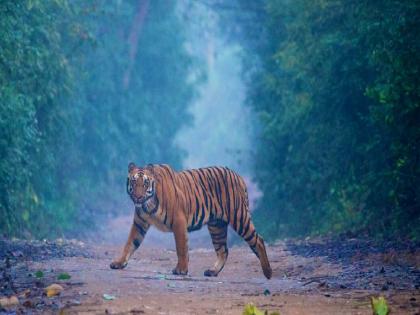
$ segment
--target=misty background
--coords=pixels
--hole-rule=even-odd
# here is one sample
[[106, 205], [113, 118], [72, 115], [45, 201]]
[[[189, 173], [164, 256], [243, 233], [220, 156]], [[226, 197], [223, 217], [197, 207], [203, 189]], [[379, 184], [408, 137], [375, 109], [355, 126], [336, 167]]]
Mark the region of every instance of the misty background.
[[[177, 170], [215, 165], [229, 166], [243, 176], [247, 182], [255, 224], [265, 239], [272, 241], [279, 238], [325, 234], [419, 239], [420, 235], [419, 173], [420, 114], [419, 3], [400, 1], [371, 2], [266, 0], [262, 1], [189, 0], [71, 1], [7, 1], [0, 3], [0, 231], [3, 236], [24, 238], [91, 237], [100, 242], [123, 242], [128, 233], [134, 209], [125, 191], [127, 164], [132, 161], [138, 164], [167, 163]], [[173, 236], [152, 230], [144, 241], [173, 247]], [[192, 245], [212, 246], [205, 228], [190, 235]]]

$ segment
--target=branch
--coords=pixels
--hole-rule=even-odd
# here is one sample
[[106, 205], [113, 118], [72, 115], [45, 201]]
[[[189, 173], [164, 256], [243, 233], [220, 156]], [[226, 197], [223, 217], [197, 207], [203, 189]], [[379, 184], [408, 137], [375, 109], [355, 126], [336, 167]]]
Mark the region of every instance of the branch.
[[139, 0], [137, 13], [133, 21], [129, 37], [128, 36], [129, 52], [129, 63], [127, 68], [124, 74], [123, 80], [123, 84], [124, 90], [128, 88], [130, 82], [131, 74], [137, 52], [138, 46], [138, 42], [140, 34], [144, 24], [145, 19], [147, 15], [150, 0]]

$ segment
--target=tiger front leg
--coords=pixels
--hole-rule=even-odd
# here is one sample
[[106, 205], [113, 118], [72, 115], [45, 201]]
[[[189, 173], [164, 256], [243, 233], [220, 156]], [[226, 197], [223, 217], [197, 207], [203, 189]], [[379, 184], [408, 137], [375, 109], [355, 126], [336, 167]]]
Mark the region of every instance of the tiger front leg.
[[178, 275], [188, 275], [188, 263], [189, 259], [188, 246], [188, 240], [187, 223], [184, 217], [174, 224], [173, 232], [174, 234], [178, 259], [177, 265], [172, 271], [173, 274]]
[[140, 217], [136, 214], [125, 246], [124, 247], [121, 256], [110, 264], [110, 269], [122, 269], [126, 267], [129, 259], [134, 252], [141, 244], [144, 238], [146, 233], [150, 226], [144, 219]]

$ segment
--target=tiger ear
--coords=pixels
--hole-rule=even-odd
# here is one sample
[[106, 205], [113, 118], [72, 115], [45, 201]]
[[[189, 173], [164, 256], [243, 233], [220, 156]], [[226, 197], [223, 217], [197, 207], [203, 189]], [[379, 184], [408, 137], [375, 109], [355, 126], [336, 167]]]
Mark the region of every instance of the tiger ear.
[[130, 162], [128, 166], [128, 172], [131, 172], [136, 166], [134, 162]]

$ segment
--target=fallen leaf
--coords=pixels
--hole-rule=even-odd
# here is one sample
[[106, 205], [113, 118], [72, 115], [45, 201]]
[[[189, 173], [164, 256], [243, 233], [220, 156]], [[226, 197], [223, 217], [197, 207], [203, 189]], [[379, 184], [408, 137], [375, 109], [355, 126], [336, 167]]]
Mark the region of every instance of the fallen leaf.
[[0, 306], [5, 308], [12, 307], [19, 304], [19, 301], [17, 297], [15, 296], [10, 296], [12, 297], [8, 297], [0, 298]]
[[115, 300], [116, 298], [115, 296], [108, 294], [103, 294], [103, 299], [106, 300]]
[[16, 251], [12, 252], [12, 255], [15, 257], [23, 257], [24, 256], [23, 252], [19, 251]]
[[19, 297], [26, 298], [30, 295], [31, 291], [30, 289], [27, 289], [25, 290], [19, 294]]
[[376, 298], [375, 297], [371, 297], [371, 304], [373, 312], [373, 315], [388, 315], [389, 313], [389, 307], [388, 307], [386, 299], [384, 297], [380, 297]]
[[71, 278], [71, 276], [67, 273], [60, 273], [57, 277], [58, 280], [67, 280]]
[[51, 285], [47, 287], [44, 289], [47, 296], [48, 297], [52, 297], [58, 295], [64, 290], [62, 286], [58, 284], [51, 284]]

